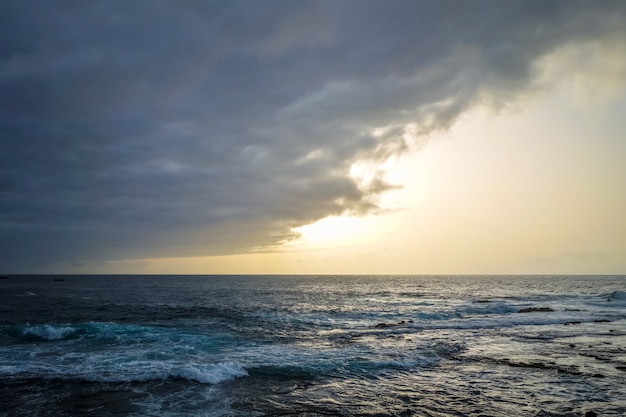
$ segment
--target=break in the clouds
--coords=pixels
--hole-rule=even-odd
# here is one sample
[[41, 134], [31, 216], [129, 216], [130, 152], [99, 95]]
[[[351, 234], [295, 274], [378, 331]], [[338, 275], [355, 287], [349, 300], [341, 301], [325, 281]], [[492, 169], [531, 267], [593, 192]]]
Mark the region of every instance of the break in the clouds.
[[292, 228], [335, 214], [348, 212], [362, 214], [378, 210], [378, 197], [392, 186], [376, 170], [364, 179], [349, 175], [352, 165], [360, 161], [382, 161], [415, 145], [435, 131], [448, 128], [464, 112], [476, 105], [505, 106], [541, 87], [541, 61], [554, 51], [577, 44], [626, 46], [626, 2], [620, 1], [204, 1], [1, 1], [0, 21], [0, 266], [12, 270], [28, 269], [34, 264], [238, 253], [269, 248], [293, 237]]

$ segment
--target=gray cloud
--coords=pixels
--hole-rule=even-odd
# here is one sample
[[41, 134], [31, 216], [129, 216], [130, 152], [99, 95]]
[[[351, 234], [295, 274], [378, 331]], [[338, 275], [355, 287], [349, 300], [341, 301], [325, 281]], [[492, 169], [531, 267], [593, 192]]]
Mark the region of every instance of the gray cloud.
[[[213, 1], [0, 1], [0, 6], [0, 267], [21, 270], [51, 262], [223, 254], [259, 250], [293, 237], [292, 227], [346, 211], [362, 214], [377, 209], [376, 197], [391, 187], [378, 176], [366, 187], [348, 175], [351, 164], [359, 158], [383, 159], [408, 148], [401, 134], [406, 123], [415, 123], [423, 136], [452, 125], [461, 113], [481, 101], [503, 105], [533, 86], [537, 60], [560, 46], [607, 37], [625, 38], [626, 3], [619, 1], [586, 2], [566, 1], [309, 1]], [[371, 135], [372, 129], [387, 127], [385, 135]]]

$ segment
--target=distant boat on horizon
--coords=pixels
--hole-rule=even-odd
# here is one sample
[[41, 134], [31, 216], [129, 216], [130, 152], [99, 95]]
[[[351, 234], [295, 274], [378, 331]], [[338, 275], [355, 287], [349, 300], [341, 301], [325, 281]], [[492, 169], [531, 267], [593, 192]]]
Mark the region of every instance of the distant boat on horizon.
[[1, 274], [0, 279], [8, 279], [9, 278], [8, 275], [2, 275]]
[[56, 277], [58, 278], [54, 278], [54, 281], [60, 282], [61, 281], [65, 281], [65, 280], [64, 278], [60, 278]]

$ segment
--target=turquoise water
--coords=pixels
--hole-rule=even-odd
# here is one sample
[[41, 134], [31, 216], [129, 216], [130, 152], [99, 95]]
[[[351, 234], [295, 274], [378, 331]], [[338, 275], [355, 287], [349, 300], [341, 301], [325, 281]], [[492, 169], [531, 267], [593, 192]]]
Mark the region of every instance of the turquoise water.
[[589, 410], [604, 415], [626, 415], [626, 277], [417, 276], [413, 277], [375, 276], [79, 276], [16, 276], [0, 282], [0, 415], [111, 416], [497, 416], [580, 415]]

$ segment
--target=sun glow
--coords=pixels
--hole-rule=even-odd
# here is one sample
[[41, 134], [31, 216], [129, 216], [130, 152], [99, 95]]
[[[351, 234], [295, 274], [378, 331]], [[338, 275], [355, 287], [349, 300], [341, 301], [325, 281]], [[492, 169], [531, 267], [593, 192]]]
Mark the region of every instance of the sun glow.
[[294, 231], [301, 234], [299, 241], [307, 245], [319, 247], [340, 244], [344, 244], [356, 241], [366, 232], [365, 222], [362, 218], [350, 216], [330, 216], [309, 224], [292, 229]]
[[[290, 242], [287, 246], [303, 248], [323, 248], [358, 245], [375, 240], [381, 231], [380, 222], [376, 217], [375, 213], [371, 213], [375, 215], [356, 215], [346, 214], [329, 216], [308, 224], [293, 228], [292, 231], [300, 234], [300, 238]], [[363, 159], [355, 161], [350, 168], [349, 175], [369, 199], [379, 208], [378, 212], [393, 211], [398, 208], [397, 193], [402, 190], [408, 174], [407, 163], [410, 157], [392, 154], [381, 162], [373, 159]], [[391, 190], [388, 185], [392, 186]]]

